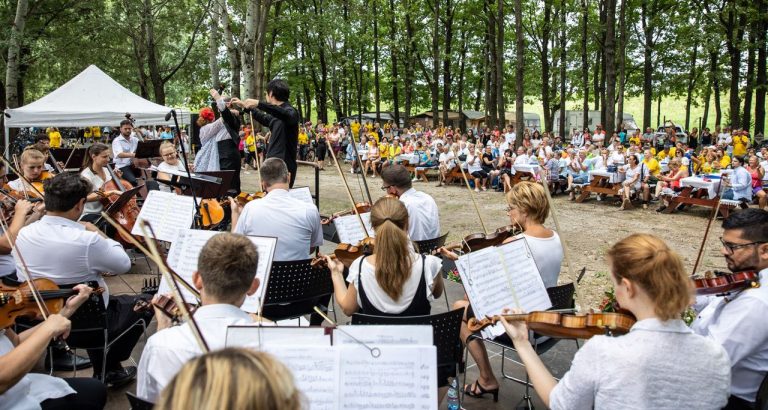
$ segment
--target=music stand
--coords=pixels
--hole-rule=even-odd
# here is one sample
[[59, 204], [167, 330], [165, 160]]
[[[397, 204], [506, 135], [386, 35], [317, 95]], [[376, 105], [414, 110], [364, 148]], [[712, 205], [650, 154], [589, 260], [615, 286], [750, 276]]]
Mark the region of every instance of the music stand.
[[137, 146], [135, 153], [135, 158], [152, 158], [159, 157], [159, 148], [164, 140], [148, 140], [146, 141], [140, 141]]
[[[113, 202], [109, 207], [103, 210], [108, 214], [111, 214], [112, 211], [116, 211], [120, 209], [130, 201], [139, 191], [144, 185], [139, 185], [139, 186], [129, 189], [121, 193], [118, 199]], [[103, 216], [100, 215], [96, 222], [98, 223], [102, 221]]]
[[86, 156], [87, 150], [86, 148], [51, 148], [50, 152], [52, 159], [61, 162], [65, 162], [63, 167], [65, 170], [72, 169], [80, 169]]
[[[222, 171], [195, 172], [195, 175], [199, 177], [213, 177], [219, 179], [218, 185], [207, 183], [203, 185], [194, 184], [194, 188], [200, 198], [219, 198], [227, 196], [227, 192], [229, 189], [232, 180], [236, 171], [230, 170], [226, 170]], [[184, 195], [189, 195], [189, 189], [183, 191]]]

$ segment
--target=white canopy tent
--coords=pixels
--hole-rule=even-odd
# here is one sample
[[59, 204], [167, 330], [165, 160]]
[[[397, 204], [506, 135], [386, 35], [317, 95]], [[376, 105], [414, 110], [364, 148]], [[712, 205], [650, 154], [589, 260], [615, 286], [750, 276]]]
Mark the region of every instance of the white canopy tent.
[[[5, 110], [5, 145], [8, 146], [8, 129], [12, 128], [53, 126], [60, 127], [116, 126], [124, 119], [126, 113], [130, 113], [138, 125], [172, 125], [174, 120], [166, 121], [165, 116], [172, 109], [144, 99], [122, 86], [93, 64], [56, 90], [32, 103], [18, 108]], [[175, 109], [180, 126], [190, 124], [190, 112], [180, 109]]]

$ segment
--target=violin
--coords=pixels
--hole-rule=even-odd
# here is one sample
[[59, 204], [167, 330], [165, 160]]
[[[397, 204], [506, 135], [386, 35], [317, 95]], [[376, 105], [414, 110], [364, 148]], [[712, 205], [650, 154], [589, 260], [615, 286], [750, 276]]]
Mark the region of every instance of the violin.
[[356, 202], [354, 208], [352, 208], [335, 213], [330, 217], [322, 218], [321, 223], [325, 225], [329, 224], [335, 219], [339, 217], [361, 213], [365, 213], [370, 212], [371, 208], [371, 204], [367, 202]]
[[476, 233], [465, 236], [462, 241], [462, 251], [466, 253], [483, 249], [488, 247], [501, 245], [505, 240], [523, 232], [520, 229], [512, 225], [506, 225], [508, 226], [501, 227], [488, 234], [480, 233]]
[[588, 339], [596, 335], [606, 334], [611, 335], [622, 335], [628, 333], [637, 319], [630, 313], [616, 313], [610, 312], [579, 314], [571, 314], [554, 311], [539, 311], [526, 314], [495, 315], [481, 319], [470, 318], [467, 325], [469, 330], [474, 333], [499, 322], [503, 318], [508, 321], [525, 321], [531, 330], [541, 335], [556, 338], [569, 338]]
[[[134, 312], [143, 312], [155, 308], [165, 315], [170, 318], [173, 324], [177, 324], [181, 322], [183, 318], [183, 314], [173, 298], [173, 297], [166, 295], [158, 295], [150, 302], [145, 301], [147, 300], [141, 299], [137, 300], [133, 308]], [[193, 304], [187, 303], [186, 305], [190, 314], [194, 314], [198, 306]]]
[[368, 237], [359, 242], [357, 245], [353, 245], [345, 243], [340, 243], [334, 251], [334, 256], [343, 263], [345, 267], [349, 268], [353, 262], [361, 256], [373, 254], [375, 241], [374, 238]]
[[[122, 192], [134, 188], [129, 182], [116, 176], [111, 167], [106, 167], [112, 179], [106, 182], [98, 192], [101, 197], [101, 203], [106, 207], [108, 207], [119, 199], [119, 195], [106, 195], [105, 191], [118, 191]], [[109, 216], [116, 220], [127, 232], [131, 232], [138, 216], [140, 211], [138, 204], [134, 196], [120, 209], [111, 211]], [[127, 248], [132, 247], [132, 241], [120, 230], [115, 239]]]
[[756, 288], [760, 286], [759, 281], [759, 274], [754, 271], [745, 271], [730, 273], [716, 271], [706, 273], [704, 278], [694, 278], [693, 280], [697, 295], [717, 295], [730, 293], [730, 292], [743, 290], [749, 288]]
[[[17, 286], [8, 286], [0, 283], [0, 330], [13, 325], [18, 317], [29, 317], [33, 318], [40, 315], [40, 309], [35, 300], [32, 294], [33, 291], [28, 282], [24, 282]], [[43, 278], [34, 279], [34, 285], [38, 290], [44, 304], [50, 313], [55, 314], [60, 312], [64, 305], [66, 299], [78, 293], [72, 289], [61, 289], [53, 281]], [[95, 288], [94, 293], [98, 294], [103, 292], [103, 288]]]
[[[217, 227], [224, 219], [225, 213], [224, 208], [230, 204], [230, 199], [228, 198], [221, 200], [210, 198], [201, 200], [200, 210], [202, 219], [202, 225], [203, 229], [211, 229]], [[248, 193], [242, 192], [232, 199], [234, 199], [242, 206], [253, 200], [262, 198], [266, 196], [266, 192], [258, 192], [250, 194]]]

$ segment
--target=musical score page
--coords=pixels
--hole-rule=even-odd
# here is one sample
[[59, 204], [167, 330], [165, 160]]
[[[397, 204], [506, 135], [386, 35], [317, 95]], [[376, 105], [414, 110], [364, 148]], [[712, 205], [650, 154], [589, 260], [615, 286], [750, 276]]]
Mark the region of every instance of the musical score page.
[[[355, 244], [366, 238], [365, 232], [360, 224], [360, 222], [357, 215], [353, 214], [334, 219], [334, 223], [339, 237], [340, 243]], [[362, 213], [360, 215], [367, 230], [368, 236], [373, 237], [375, 236], [370, 220], [370, 212]]]
[[284, 327], [272, 322], [264, 322], [259, 325], [258, 324], [243, 326], [244, 325], [228, 326], [227, 329], [225, 347], [241, 347], [259, 349], [264, 345], [280, 346], [289, 345], [320, 346], [331, 346], [331, 333], [320, 327], [296, 327], [290, 326]]
[[298, 188], [293, 188], [289, 190], [289, 196], [294, 199], [307, 203], [314, 206], [314, 201], [311, 194], [309, 187], [300, 187]]
[[[524, 239], [519, 239], [497, 247], [490, 247], [463, 255], [455, 262], [476, 317], [480, 318], [500, 314], [504, 308], [519, 308], [527, 312], [546, 310], [552, 306], [534, 259]], [[484, 338], [493, 338], [504, 333], [503, 325], [499, 323], [495, 326], [486, 328], [482, 332]]]
[[334, 344], [341, 345], [346, 345], [357, 344], [361, 342], [370, 345], [423, 345], [428, 346], [433, 344], [433, 335], [432, 326], [426, 325], [351, 325], [347, 326], [338, 326], [338, 331], [334, 332]]
[[[198, 258], [202, 248], [210, 238], [222, 232], [190, 229], [180, 229], [172, 242], [167, 259], [168, 265], [186, 281], [192, 285], [192, 275], [197, 269]], [[246, 297], [241, 309], [250, 313], [255, 313], [259, 311], [262, 305], [266, 291], [277, 239], [272, 237], [247, 236], [256, 246], [259, 257], [255, 275], [261, 281], [258, 290], [252, 295]], [[159, 294], [167, 293], [171, 290], [163, 277], [158, 290]], [[184, 296], [185, 300], [190, 301], [194, 300], [194, 296], [185, 288], [180, 286], [180, 290]]]
[[149, 222], [154, 232], [156, 239], [168, 242], [175, 240], [178, 230], [191, 227], [194, 221], [195, 209], [193, 198], [189, 196], [176, 195], [174, 193], [152, 190], [144, 202], [131, 232], [133, 235], [144, 236], [144, 234], [140, 228], [139, 220], [143, 220]]

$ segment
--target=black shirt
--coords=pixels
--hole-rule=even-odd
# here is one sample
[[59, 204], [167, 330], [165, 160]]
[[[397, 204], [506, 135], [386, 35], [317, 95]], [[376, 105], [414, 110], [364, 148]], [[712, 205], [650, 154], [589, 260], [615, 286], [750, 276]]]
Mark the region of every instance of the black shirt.
[[275, 157], [284, 160], [290, 172], [295, 176], [298, 139], [298, 128], [299, 116], [296, 110], [288, 103], [284, 102], [280, 105], [274, 105], [261, 101], [258, 103], [258, 110], [253, 111], [255, 119], [262, 124], [270, 128], [271, 136], [266, 151], [266, 158], [270, 158]]

